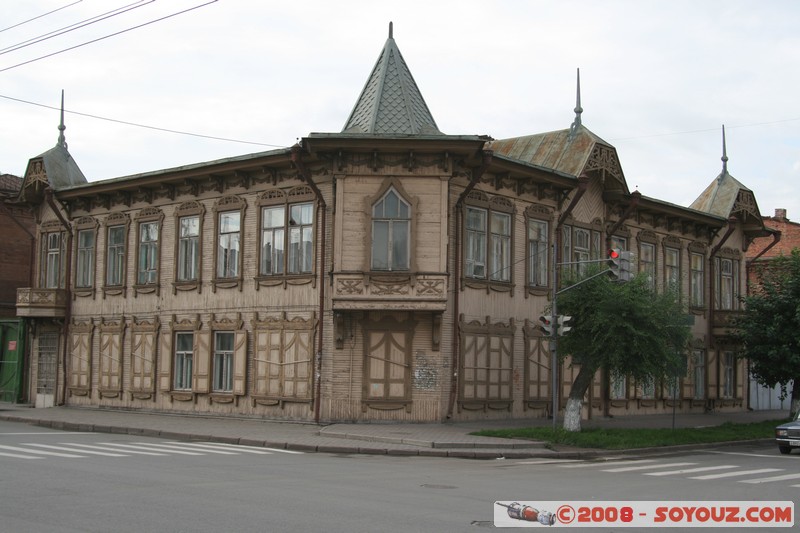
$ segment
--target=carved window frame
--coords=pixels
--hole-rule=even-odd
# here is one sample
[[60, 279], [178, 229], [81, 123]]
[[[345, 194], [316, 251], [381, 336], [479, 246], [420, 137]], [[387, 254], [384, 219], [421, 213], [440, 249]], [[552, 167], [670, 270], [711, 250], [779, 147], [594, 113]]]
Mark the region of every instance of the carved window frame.
[[[98, 235], [98, 222], [94, 217], [80, 217], [74, 224], [75, 238], [75, 265], [73, 285], [73, 297], [94, 297], [96, 291], [97, 279], [97, 257]], [[81, 269], [82, 256], [81, 251], [87, 248], [82, 248], [81, 237], [85, 233], [90, 233], [92, 237], [92, 243], [91, 252], [86, 255], [90, 264], [87, 268]], [[90, 284], [79, 286], [79, 277], [82, 272], [88, 270], [91, 277]]]
[[[245, 230], [245, 213], [247, 205], [246, 201], [239, 196], [231, 195], [220, 198], [213, 208], [214, 216], [214, 238], [213, 261], [213, 271], [212, 286], [214, 293], [219, 289], [224, 289], [237, 288], [240, 292], [243, 287], [243, 279], [245, 239], [244, 228]], [[225, 277], [219, 276], [218, 263], [219, 258], [218, 253], [220, 241], [220, 219], [224, 214], [238, 212], [239, 216], [239, 249], [236, 267], [237, 271], [235, 276]]]
[[[41, 225], [39, 235], [39, 252], [38, 256], [39, 268], [37, 283], [39, 288], [50, 290], [65, 289], [66, 255], [66, 237], [67, 235], [59, 221], [50, 221]], [[55, 287], [49, 286], [49, 263], [48, 259], [51, 249], [49, 248], [50, 236], [58, 236], [58, 246], [56, 254], [58, 263], [58, 280]]]
[[[104, 251], [105, 257], [104, 280], [103, 293], [104, 297], [111, 295], [125, 295], [127, 288], [127, 283], [128, 243], [130, 224], [130, 219], [126, 213], [113, 213], [108, 216], [104, 222], [105, 236]], [[122, 244], [120, 284], [109, 284], [109, 237], [111, 230], [119, 227], [123, 227], [123, 242]]]
[[[645, 273], [650, 269], [648, 283], [651, 290], [655, 291], [658, 285], [657, 281], [658, 263], [657, 259], [658, 247], [658, 239], [655, 233], [648, 230], [638, 232], [637, 238], [639, 251], [638, 256], [638, 272]], [[645, 260], [646, 254], [643, 252], [650, 247], [651, 252], [650, 256], [651, 260]]]
[[[407, 272], [411, 270], [412, 253], [413, 243], [411, 230], [415, 213], [414, 207], [399, 188], [399, 186], [390, 185], [387, 187], [382, 188], [382, 194], [375, 196], [370, 205], [370, 227], [369, 229], [370, 237], [368, 241], [370, 244], [370, 271], [379, 272]], [[404, 221], [407, 226], [407, 240], [405, 253], [407, 266], [404, 268], [397, 267], [393, 268], [393, 265], [389, 265], [388, 268], [375, 268], [375, 223], [379, 221], [387, 221], [390, 229], [389, 233], [393, 234], [393, 230], [396, 224], [402, 224]], [[385, 200], [391, 194], [395, 194], [399, 201], [407, 208], [408, 214], [407, 218], [395, 217], [376, 217], [375, 212], [377, 205]], [[393, 247], [389, 243], [390, 239], [381, 245], [386, 247], [387, 261]]]
[[[203, 225], [205, 212], [205, 206], [201, 202], [195, 201], [189, 201], [182, 204], [175, 209], [174, 214], [174, 249], [173, 256], [174, 260], [173, 295], [180, 291], [193, 291], [202, 292]], [[179, 274], [181, 267], [180, 259], [181, 255], [180, 249], [181, 237], [181, 220], [188, 217], [198, 217], [198, 228], [196, 260], [196, 279], [184, 280], [179, 278]]]
[[[150, 207], [140, 210], [135, 219], [137, 228], [135, 274], [134, 295], [155, 293], [157, 296], [160, 292], [161, 268], [162, 263], [161, 258], [163, 246], [162, 232], [163, 228], [164, 213], [159, 208]], [[156, 252], [156, 257], [155, 280], [153, 283], [139, 283], [141, 252], [142, 224], [157, 223]]]
[[[238, 402], [238, 398], [246, 394], [247, 367], [248, 363], [247, 348], [247, 332], [244, 328], [244, 322], [241, 317], [241, 313], [237, 313], [234, 318], [212, 316], [209, 325], [210, 331], [208, 335], [208, 351], [200, 356], [207, 358], [204, 362], [208, 367], [210, 401], [216, 403], [229, 403]], [[221, 389], [216, 387], [217, 375], [216, 359], [217, 353], [217, 338], [220, 333], [232, 334], [233, 346], [230, 354], [231, 358], [230, 380], [231, 384], [231, 389]]]
[[[708, 305], [707, 300], [707, 270], [706, 266], [707, 248], [703, 243], [693, 242], [688, 245], [689, 258], [689, 303], [690, 309], [697, 311], [701, 311], [706, 309]], [[696, 288], [697, 284], [695, 281], [695, 276], [699, 276], [699, 286], [700, 290], [698, 295]]]
[[[525, 209], [524, 215], [526, 232], [525, 267], [525, 278], [526, 294], [541, 296], [548, 294], [551, 287], [552, 240], [553, 210], [539, 205], [532, 205]], [[533, 223], [545, 225], [545, 240], [535, 239], [537, 251], [534, 252], [532, 243], [531, 234]], [[542, 267], [544, 278], [543, 283], [535, 283], [533, 279], [535, 266], [538, 262]], [[542, 254], [544, 258], [543, 264], [534, 260], [534, 253]], [[543, 242], [544, 250], [539, 249]]]
[[[261, 287], [282, 286], [286, 288], [290, 285], [306, 284], [310, 283], [315, 285], [318, 261], [317, 214], [318, 201], [311, 188], [305, 185], [301, 185], [288, 190], [278, 189], [270, 189], [260, 194], [256, 202], [258, 209], [257, 240], [258, 244], [256, 273], [254, 278], [256, 290]], [[288, 268], [289, 243], [290, 235], [289, 229], [291, 225], [289, 218], [292, 207], [301, 204], [311, 204], [312, 213], [311, 272], [289, 273]], [[262, 273], [263, 263], [262, 251], [264, 246], [264, 210], [275, 207], [284, 207], [284, 246], [283, 273], [269, 274]]]
[[[676, 237], [668, 236], [662, 241], [663, 266], [663, 285], [666, 290], [672, 290], [673, 284], [673, 280], [671, 279], [670, 272], [673, 268], [677, 270], [674, 283], [674, 287], [680, 299], [683, 300], [682, 279], [682, 259], [683, 253], [681, 240]], [[677, 260], [674, 266], [669, 263], [669, 255], [670, 251], [674, 251], [677, 256]]]
[[[737, 250], [728, 247], [720, 249], [714, 257], [714, 282], [715, 286], [714, 295], [714, 309], [721, 311], [737, 311], [740, 307], [739, 297], [741, 293], [741, 253]], [[730, 286], [730, 307], [723, 307], [722, 295], [723, 279], [730, 277], [731, 288]], [[723, 270], [722, 265], [728, 261], [731, 266], [731, 271], [729, 276], [723, 276]]]
[[[461, 280], [462, 288], [466, 287], [482, 289], [487, 291], [508, 292], [513, 296], [515, 286], [514, 277], [515, 253], [516, 206], [513, 201], [501, 196], [490, 197], [483, 192], [474, 190], [465, 198], [462, 208], [462, 258]], [[485, 239], [485, 275], [481, 277], [468, 276], [466, 272], [467, 258], [470, 251], [467, 245], [467, 215], [470, 209], [482, 210], [486, 212], [485, 227], [481, 230]], [[509, 269], [508, 280], [492, 279], [492, 234], [491, 227], [493, 214], [507, 215], [509, 220], [508, 245], [508, 264], [501, 270]]]

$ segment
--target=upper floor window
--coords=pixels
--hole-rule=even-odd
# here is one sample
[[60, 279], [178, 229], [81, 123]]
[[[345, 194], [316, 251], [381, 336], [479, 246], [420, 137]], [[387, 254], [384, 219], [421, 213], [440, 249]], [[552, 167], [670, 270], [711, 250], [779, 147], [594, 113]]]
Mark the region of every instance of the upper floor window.
[[387, 192], [378, 202], [373, 205], [372, 214], [372, 269], [393, 271], [409, 269], [410, 261], [410, 230], [411, 222], [410, 205], [398, 195], [394, 188], [390, 188]]
[[717, 269], [715, 281], [715, 308], [722, 310], [730, 310], [738, 308], [738, 261], [727, 258], [716, 258]]
[[590, 236], [591, 234], [589, 230], [581, 228], [573, 228], [573, 248], [572, 261], [576, 263], [577, 267], [577, 271], [581, 275], [586, 273], [590, 259]]
[[692, 307], [702, 307], [704, 304], [704, 254], [691, 252], [690, 255], [690, 302]]
[[664, 247], [664, 269], [665, 285], [668, 290], [680, 291], [680, 249], [669, 247]]
[[113, 286], [123, 285], [125, 270], [125, 241], [126, 225], [116, 225], [108, 227], [107, 232], [107, 254], [106, 277], [106, 285]]
[[158, 272], [158, 249], [159, 223], [155, 221], [143, 222], [139, 224], [139, 235], [138, 266], [137, 283], [142, 285], [156, 283]]
[[311, 273], [313, 269], [313, 202], [296, 204], [262, 207], [262, 221], [260, 274], [264, 275], [295, 274]]
[[196, 281], [199, 277], [200, 251], [200, 215], [181, 216], [178, 220], [178, 249], [176, 271], [176, 281]]
[[50, 289], [64, 288], [64, 267], [63, 263], [65, 255], [64, 244], [64, 237], [61, 231], [55, 232], [43, 233], [41, 237], [40, 278], [40, 287]]
[[468, 207], [466, 214], [466, 238], [465, 247], [466, 253], [465, 272], [466, 276], [494, 281], [509, 282], [511, 277], [511, 214], [494, 212], [484, 209]]
[[93, 286], [94, 282], [95, 240], [95, 229], [82, 229], [77, 231], [77, 247], [76, 270], [75, 284], [76, 288], [89, 288]]
[[654, 291], [656, 287], [656, 260], [655, 245], [651, 243], [641, 242], [640, 247], [639, 270], [645, 275], [649, 287]]
[[216, 272], [218, 278], [238, 278], [240, 271], [241, 227], [241, 211], [232, 211], [218, 213], [217, 260], [217, 267]]
[[529, 284], [532, 286], [548, 286], [549, 231], [547, 222], [534, 219], [528, 219], [528, 243], [529, 265]]

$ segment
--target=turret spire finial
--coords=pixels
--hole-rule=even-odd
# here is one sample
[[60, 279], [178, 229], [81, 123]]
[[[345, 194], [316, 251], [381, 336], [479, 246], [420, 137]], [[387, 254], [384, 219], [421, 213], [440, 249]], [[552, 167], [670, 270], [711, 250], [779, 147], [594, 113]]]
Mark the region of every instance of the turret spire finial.
[[393, 39], [393, 22], [390, 21], [389, 26], [389, 39]]
[[582, 124], [581, 120], [581, 116], [583, 109], [581, 106], [580, 75], [580, 70], [578, 67], [577, 72], [577, 83], [576, 102], [576, 106], [574, 110], [575, 114], [575, 118], [573, 122], [570, 127], [569, 139], [571, 140], [576, 136], [577, 130]]
[[722, 173], [727, 175], [727, 164], [728, 160], [726, 146], [725, 128], [723, 124], [722, 129], [723, 152], [723, 154], [721, 159], [723, 163]]
[[64, 90], [62, 89], [61, 99], [60, 118], [60, 123], [58, 127], [59, 135], [57, 144], [67, 149], [67, 144], [65, 140], [64, 130], [66, 129], [64, 122]]

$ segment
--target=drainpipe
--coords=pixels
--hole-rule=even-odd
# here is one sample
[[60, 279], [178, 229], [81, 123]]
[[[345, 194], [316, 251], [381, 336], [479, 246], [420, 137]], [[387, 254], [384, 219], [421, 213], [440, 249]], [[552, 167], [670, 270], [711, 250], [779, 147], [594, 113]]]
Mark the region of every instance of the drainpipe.
[[459, 314], [460, 273], [462, 232], [462, 209], [464, 200], [477, 184], [491, 163], [493, 154], [492, 150], [482, 150], [482, 161], [480, 166], [474, 169], [472, 177], [466, 188], [459, 197], [455, 205], [456, 224], [455, 231], [456, 235], [454, 257], [454, 276], [453, 280], [454, 290], [453, 321], [451, 375], [451, 386], [446, 417], [448, 419], [452, 418], [455, 402], [457, 397], [459, 358], [459, 330], [458, 326]]
[[747, 261], [748, 264], [751, 264], [780, 242], [782, 234], [780, 231], [774, 230], [773, 235], [773, 241], [766, 247], [754, 257]]
[[63, 328], [62, 372], [63, 376], [63, 383], [57, 405], [64, 405], [66, 402], [66, 392], [68, 381], [68, 360], [67, 356], [69, 340], [68, 336], [69, 332], [69, 326], [71, 319], [71, 292], [70, 288], [71, 280], [72, 248], [72, 231], [70, 225], [61, 212], [61, 206], [57, 205], [52, 188], [48, 187], [44, 191], [46, 201], [56, 215], [65, 230], [67, 236], [66, 251], [65, 286], [65, 314]]
[[[712, 343], [716, 346], [715, 340], [713, 336], [713, 328], [715, 313], [715, 299], [716, 295], [715, 286], [715, 277], [714, 258], [736, 228], [737, 219], [731, 216], [728, 220], [728, 227], [726, 232], [718, 243], [714, 246], [709, 255], [709, 274], [710, 288], [709, 293], [710, 295], [708, 308], [709, 310], [709, 319], [707, 323], [707, 343]], [[719, 399], [720, 375], [720, 362], [719, 355], [717, 352], [716, 363], [716, 371], [717, 377], [716, 381], [717, 393], [716, 399]]]
[[309, 171], [302, 160], [302, 149], [297, 143], [292, 149], [291, 158], [298, 171], [300, 177], [313, 191], [317, 199], [317, 215], [320, 222], [318, 229], [318, 236], [320, 255], [319, 284], [319, 330], [317, 342], [317, 351], [315, 359], [315, 369], [314, 420], [318, 424], [320, 420], [321, 398], [321, 377], [322, 363], [325, 299], [325, 267], [326, 245], [326, 211], [327, 205], [321, 191], [313, 180]]

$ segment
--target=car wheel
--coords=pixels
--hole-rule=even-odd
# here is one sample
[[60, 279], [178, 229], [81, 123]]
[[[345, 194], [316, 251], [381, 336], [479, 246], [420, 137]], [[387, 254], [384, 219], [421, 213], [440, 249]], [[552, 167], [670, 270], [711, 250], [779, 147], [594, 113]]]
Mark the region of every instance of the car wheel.
[[785, 446], [779, 446], [779, 450], [781, 454], [790, 454], [791, 450], [791, 447]]

